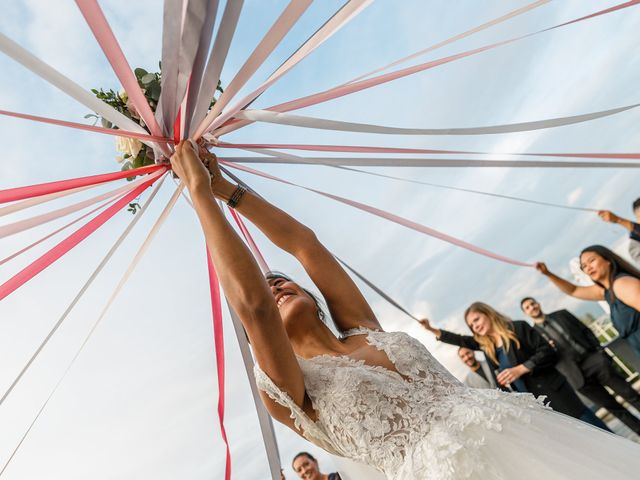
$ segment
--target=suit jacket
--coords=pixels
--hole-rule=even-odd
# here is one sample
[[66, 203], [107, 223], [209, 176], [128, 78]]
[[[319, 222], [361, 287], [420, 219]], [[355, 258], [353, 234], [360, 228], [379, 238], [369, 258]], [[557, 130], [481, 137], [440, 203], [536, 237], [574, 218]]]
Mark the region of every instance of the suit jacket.
[[[556, 410], [574, 417], [579, 417], [586, 407], [580, 400], [567, 382], [566, 378], [553, 367], [558, 359], [557, 354], [540, 333], [524, 321], [514, 321], [512, 324], [514, 332], [520, 343], [520, 348], [513, 344], [506, 353], [512, 365], [516, 366], [522, 364], [531, 371], [521, 377], [528, 391], [536, 396], [546, 395], [551, 407]], [[456, 334], [442, 329], [439, 341], [475, 350], [481, 350], [480, 346], [472, 336]], [[498, 369], [499, 365], [487, 357], [488, 364], [494, 370]]]
[[464, 383], [468, 386], [474, 388], [484, 388], [491, 389], [500, 388], [495, 378], [495, 375], [486, 361], [479, 361], [480, 367], [484, 373], [485, 377], [481, 375], [474, 371], [469, 371], [465, 379]]
[[[577, 360], [571, 350], [562, 347], [556, 342], [556, 348], [558, 355], [558, 361], [555, 368], [562, 373], [567, 379], [572, 387], [577, 390], [581, 389], [585, 383], [585, 379], [580, 364], [584, 360], [589, 356], [600, 352], [601, 348], [600, 344], [597, 338], [590, 329], [571, 313], [566, 310], [561, 310], [547, 314], [547, 315], [561, 326], [573, 340], [584, 348], [587, 352], [584, 358]], [[535, 324], [535, 328], [546, 338], [546, 333], [541, 326]]]

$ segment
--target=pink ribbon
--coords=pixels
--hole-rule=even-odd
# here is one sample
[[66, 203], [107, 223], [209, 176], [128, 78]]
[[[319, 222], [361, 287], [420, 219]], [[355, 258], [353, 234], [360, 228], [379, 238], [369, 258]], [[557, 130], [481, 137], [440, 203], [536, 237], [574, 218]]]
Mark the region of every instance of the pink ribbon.
[[52, 237], [58, 233], [75, 224], [94, 213], [113, 201], [110, 199], [93, 209], [68, 223], [48, 234], [36, 241], [10, 255], [0, 260], [0, 266], [45, 241]]
[[150, 141], [173, 143], [173, 140], [160, 136], [156, 136], [124, 130], [107, 128], [67, 121], [45, 117], [8, 111], [4, 110], [0, 110], [0, 115], [2, 115], [29, 120], [77, 129], [89, 131], [96, 133], [133, 138]]
[[[154, 136], [162, 138], [162, 132], [132, 70], [117, 40], [96, 0], [76, 0], [77, 5], [99, 44], [132, 103]], [[171, 155], [166, 145], [161, 145], [164, 155]]]
[[416, 148], [383, 147], [361, 146], [328, 145], [286, 144], [242, 144], [219, 142], [215, 147], [222, 148], [251, 149], [274, 149], [295, 150], [350, 153], [363, 153], [418, 154], [468, 154], [491, 155], [511, 155], [578, 158], [621, 159], [640, 159], [640, 153], [538, 153], [516, 152], [507, 153], [449, 150], [422, 149]]
[[207, 260], [210, 291], [212, 310], [215, 353], [218, 384], [218, 412], [221, 434], [226, 446], [225, 475], [225, 480], [230, 480], [231, 476], [231, 461], [229, 444], [224, 424], [225, 406], [225, 356], [223, 330], [221, 298], [220, 296], [219, 281], [208, 248], [207, 249]]
[[[140, 185], [117, 201], [86, 224], [59, 243], [4, 283], [0, 287], [0, 300], [3, 299], [49, 266], [77, 245], [95, 231], [125, 206], [136, 198], [154, 182], [158, 179], [153, 177]], [[163, 171], [166, 171], [168, 167], [162, 166]]]
[[[280, 112], [286, 112], [303, 108], [321, 103], [366, 89], [442, 65], [511, 43], [535, 35], [568, 25], [586, 20], [618, 10], [630, 7], [639, 4], [640, 0], [632, 0], [594, 13], [580, 18], [531, 33], [491, 44], [481, 47], [406, 68], [360, 81], [339, 86], [325, 91], [273, 106], [265, 110]], [[224, 125], [216, 133], [217, 137], [253, 122], [244, 120], [231, 120]]]
[[432, 237], [437, 238], [451, 244], [499, 261], [518, 266], [533, 267], [533, 264], [520, 261], [498, 254], [474, 245], [431, 228], [375, 207], [358, 202], [342, 197], [299, 185], [243, 165], [231, 163], [221, 160], [225, 165], [262, 177], [307, 190], [380, 217]]
[[159, 170], [168, 168], [163, 165], [151, 165], [136, 169], [76, 178], [15, 188], [0, 190], [0, 204], [63, 191], [91, 185], [95, 185], [129, 177], [152, 173]]
[[254, 257], [258, 263], [263, 274], [265, 274], [270, 271], [270, 269], [266, 261], [241, 217], [235, 210], [229, 207], [229, 211], [236, 222], [250, 249]]
[[[44, 224], [88, 207], [104, 200], [118, 197], [126, 193], [145, 181], [144, 177], [135, 182], [121, 186], [121, 187], [85, 200], [57, 209], [0, 226], [0, 238], [10, 236], [18, 233]], [[157, 177], [162, 173], [160, 172], [155, 172], [150, 175]]]

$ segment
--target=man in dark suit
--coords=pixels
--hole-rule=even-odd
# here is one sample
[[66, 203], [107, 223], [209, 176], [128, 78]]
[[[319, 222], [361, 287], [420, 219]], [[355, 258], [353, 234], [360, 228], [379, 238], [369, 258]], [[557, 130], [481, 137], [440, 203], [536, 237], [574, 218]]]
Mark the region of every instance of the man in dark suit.
[[640, 420], [616, 400], [615, 395], [611, 395], [605, 387], [606, 385], [640, 411], [640, 396], [615, 368], [611, 359], [602, 349], [598, 340], [590, 329], [567, 310], [561, 310], [547, 314], [543, 312], [539, 304], [534, 298], [527, 297], [521, 300], [521, 308], [534, 322], [534, 326], [541, 334], [557, 351], [559, 359], [556, 367], [567, 379], [573, 387], [599, 407], [604, 407], [637, 434], [640, 434]]

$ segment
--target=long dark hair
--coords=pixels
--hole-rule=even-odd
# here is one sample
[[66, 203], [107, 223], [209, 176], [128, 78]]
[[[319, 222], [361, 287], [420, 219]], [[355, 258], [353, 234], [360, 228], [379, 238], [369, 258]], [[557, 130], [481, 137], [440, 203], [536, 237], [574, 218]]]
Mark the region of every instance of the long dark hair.
[[[610, 264], [610, 269], [608, 278], [610, 287], [609, 289], [613, 302], [616, 298], [613, 289], [613, 283], [617, 276], [621, 274], [627, 274], [636, 278], [640, 279], [640, 271], [630, 263], [612, 251], [608, 248], [601, 245], [593, 245], [583, 249], [580, 255], [589, 252], [597, 254]], [[605, 289], [604, 285], [600, 282], [594, 280], [595, 283]]]

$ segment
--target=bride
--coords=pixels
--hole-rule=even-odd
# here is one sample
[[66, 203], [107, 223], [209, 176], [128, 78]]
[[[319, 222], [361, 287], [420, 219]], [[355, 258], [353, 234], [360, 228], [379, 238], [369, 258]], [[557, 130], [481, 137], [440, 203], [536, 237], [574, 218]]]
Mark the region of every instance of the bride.
[[[311, 442], [333, 454], [371, 465], [392, 480], [501, 479], [633, 479], [640, 473], [640, 446], [548, 409], [532, 395], [466, 388], [432, 357], [422, 344], [403, 332], [385, 332], [356, 285], [311, 230], [261, 198], [222, 178], [215, 156], [203, 153], [203, 163], [191, 142], [181, 142], [171, 160], [174, 171], [188, 188], [219, 278], [230, 303], [242, 320], [257, 360], [255, 373], [265, 406], [272, 416]], [[259, 228], [274, 244], [297, 258], [325, 299], [332, 320], [342, 336], [338, 338], [331, 332], [317, 298], [283, 274], [270, 274], [265, 280], [252, 256], [216, 204], [216, 198], [225, 201]]]

